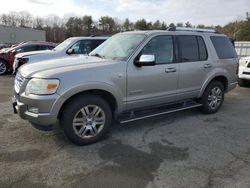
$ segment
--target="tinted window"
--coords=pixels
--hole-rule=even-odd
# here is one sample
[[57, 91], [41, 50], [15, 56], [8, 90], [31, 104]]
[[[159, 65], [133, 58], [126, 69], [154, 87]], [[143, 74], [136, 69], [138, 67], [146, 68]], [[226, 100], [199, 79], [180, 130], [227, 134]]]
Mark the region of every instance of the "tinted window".
[[36, 51], [37, 47], [36, 49], [36, 45], [31, 45], [27, 46], [21, 47], [16, 50], [17, 53], [26, 52], [32, 51]]
[[219, 58], [220, 59], [236, 58], [237, 56], [233, 45], [229, 38], [222, 36], [212, 36], [210, 37], [216, 51]]
[[105, 41], [103, 40], [82, 40], [77, 42], [70, 48], [73, 49], [74, 49], [74, 54], [88, 54], [103, 42]]
[[81, 53], [84, 54], [88, 54], [102, 43], [106, 40], [84, 40], [82, 41], [81, 42]]
[[38, 45], [37, 48], [37, 50], [44, 50], [53, 49], [55, 47], [51, 46], [43, 45]]
[[173, 62], [174, 57], [173, 42], [172, 36], [158, 36], [154, 38], [142, 49], [141, 55], [155, 55], [156, 60], [156, 64], [164, 63], [168, 63]]
[[196, 36], [190, 36], [186, 35], [188, 36], [177, 36], [178, 42], [179, 43], [180, 57], [181, 62], [188, 62], [195, 61], [199, 61], [199, 50], [197, 41]]
[[199, 48], [199, 60], [204, 61], [202, 60], [206, 60], [208, 55], [207, 56], [207, 51], [206, 46], [202, 37], [198, 36], [197, 35], [197, 39]]
[[92, 47], [91, 45], [92, 50], [93, 50], [105, 41], [106, 40], [93, 40], [92, 43]]

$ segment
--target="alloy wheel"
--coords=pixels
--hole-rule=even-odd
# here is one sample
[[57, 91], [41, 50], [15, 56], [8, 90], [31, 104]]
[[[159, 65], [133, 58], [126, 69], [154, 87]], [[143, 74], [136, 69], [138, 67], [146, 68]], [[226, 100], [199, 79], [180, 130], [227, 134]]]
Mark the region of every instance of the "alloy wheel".
[[222, 92], [222, 90], [218, 87], [214, 87], [214, 89], [213, 87], [209, 93], [208, 98], [208, 103], [209, 107], [213, 110], [218, 108], [220, 105], [223, 97]]
[[6, 72], [7, 68], [5, 63], [0, 61], [0, 75], [5, 73]]
[[105, 125], [106, 119], [104, 111], [102, 108], [96, 105], [87, 105], [80, 109], [76, 114], [73, 119], [73, 127], [74, 131], [79, 137], [84, 138], [90, 138], [94, 137], [100, 133]]

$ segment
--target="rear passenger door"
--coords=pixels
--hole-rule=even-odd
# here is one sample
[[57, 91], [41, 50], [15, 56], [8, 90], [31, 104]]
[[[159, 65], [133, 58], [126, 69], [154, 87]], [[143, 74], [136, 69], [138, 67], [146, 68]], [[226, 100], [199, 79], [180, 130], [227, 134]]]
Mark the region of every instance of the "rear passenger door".
[[208, 55], [206, 46], [204, 38], [202, 36], [190, 35], [177, 35], [176, 38], [177, 38], [178, 50], [180, 66], [179, 78], [178, 87], [177, 94], [178, 92], [178, 99], [183, 99], [197, 97], [202, 86], [208, 74], [212, 69], [212, 64], [208, 60]]

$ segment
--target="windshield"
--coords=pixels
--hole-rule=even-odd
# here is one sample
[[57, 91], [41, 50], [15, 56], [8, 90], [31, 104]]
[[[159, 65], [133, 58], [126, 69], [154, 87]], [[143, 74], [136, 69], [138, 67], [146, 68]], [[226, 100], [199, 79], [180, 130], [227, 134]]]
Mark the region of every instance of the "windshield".
[[145, 35], [143, 34], [117, 34], [106, 41], [90, 53], [91, 56], [97, 56], [103, 58], [111, 59], [116, 60], [126, 60], [129, 56], [134, 50], [142, 41], [145, 37]]
[[71, 38], [70, 40], [70, 38], [66, 40], [61, 43], [52, 50], [59, 51], [63, 50], [70, 44], [71, 44], [74, 39]]

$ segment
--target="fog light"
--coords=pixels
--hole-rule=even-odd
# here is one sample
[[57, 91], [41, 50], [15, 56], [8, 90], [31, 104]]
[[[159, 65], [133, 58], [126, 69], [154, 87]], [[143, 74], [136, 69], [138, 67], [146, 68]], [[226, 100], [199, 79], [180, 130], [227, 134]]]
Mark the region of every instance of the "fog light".
[[38, 114], [39, 113], [39, 109], [34, 107], [28, 107], [28, 111], [33, 113]]

